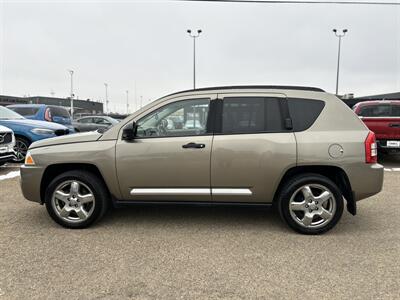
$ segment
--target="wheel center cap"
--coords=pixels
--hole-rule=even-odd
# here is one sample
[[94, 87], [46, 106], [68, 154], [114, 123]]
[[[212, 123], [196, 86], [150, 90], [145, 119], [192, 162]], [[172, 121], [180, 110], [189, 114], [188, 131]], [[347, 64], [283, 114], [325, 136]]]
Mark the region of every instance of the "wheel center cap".
[[75, 198], [71, 198], [70, 201], [70, 205], [76, 205], [77, 203], [77, 199]]
[[319, 207], [314, 203], [316, 202], [313, 202], [309, 204], [310, 209], [314, 210]]

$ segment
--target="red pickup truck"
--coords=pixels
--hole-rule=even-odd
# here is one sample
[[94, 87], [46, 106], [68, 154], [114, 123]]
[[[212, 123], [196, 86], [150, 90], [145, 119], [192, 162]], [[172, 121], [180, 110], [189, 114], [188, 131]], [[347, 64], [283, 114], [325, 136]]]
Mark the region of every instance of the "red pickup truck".
[[371, 101], [359, 102], [353, 107], [353, 111], [359, 116], [369, 129], [375, 133], [379, 150], [388, 153], [400, 153], [400, 100], [384, 100], [380, 101]]

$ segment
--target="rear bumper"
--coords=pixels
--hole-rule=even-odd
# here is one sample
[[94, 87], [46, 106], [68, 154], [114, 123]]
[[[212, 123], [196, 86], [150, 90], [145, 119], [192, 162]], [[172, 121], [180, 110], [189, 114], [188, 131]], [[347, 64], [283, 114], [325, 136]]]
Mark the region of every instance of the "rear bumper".
[[387, 142], [390, 141], [394, 140], [395, 141], [400, 141], [400, 137], [396, 139], [382, 140], [377, 140], [377, 145], [379, 149], [382, 149], [392, 151], [400, 151], [400, 146], [398, 147], [390, 147]]
[[22, 165], [20, 169], [21, 176], [20, 181], [21, 189], [24, 196], [27, 200], [40, 203], [43, 203], [41, 196], [41, 182], [44, 171], [43, 167], [29, 166]]
[[355, 164], [350, 167], [346, 170], [347, 175], [348, 175], [352, 190], [353, 190], [354, 200], [357, 201], [370, 197], [378, 193], [382, 190], [383, 185], [384, 173], [384, 168], [382, 165], [375, 163], [377, 164]]

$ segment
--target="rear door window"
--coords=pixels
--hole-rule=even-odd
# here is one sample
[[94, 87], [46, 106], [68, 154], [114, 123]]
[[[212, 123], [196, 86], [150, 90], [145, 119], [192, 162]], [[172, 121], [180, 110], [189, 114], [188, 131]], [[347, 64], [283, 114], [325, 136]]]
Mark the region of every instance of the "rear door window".
[[400, 104], [398, 105], [392, 105], [392, 116], [395, 117], [400, 117]]
[[39, 110], [39, 108], [33, 107], [8, 107], [12, 110], [23, 116], [32, 116], [36, 115]]
[[81, 123], [85, 123], [85, 124], [89, 123], [93, 123], [93, 118], [82, 118], [84, 119], [80, 119], [76, 122]]
[[280, 108], [279, 98], [259, 97], [227, 97], [223, 99], [222, 118], [222, 133], [227, 134], [253, 133], [270, 132], [278, 132], [283, 131], [283, 126]]
[[103, 118], [100, 118], [96, 117], [98, 118], [93, 118], [95, 124], [106, 125], [111, 125], [111, 124], [108, 120]]
[[303, 131], [311, 127], [318, 117], [322, 111], [325, 105], [325, 102], [320, 100], [302, 99], [288, 98], [289, 113], [292, 120], [293, 126], [293, 131]]

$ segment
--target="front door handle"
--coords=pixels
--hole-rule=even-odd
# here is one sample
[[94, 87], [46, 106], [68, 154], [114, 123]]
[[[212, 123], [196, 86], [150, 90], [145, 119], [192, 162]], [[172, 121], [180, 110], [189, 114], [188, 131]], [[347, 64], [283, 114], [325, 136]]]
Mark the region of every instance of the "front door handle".
[[195, 148], [200, 149], [205, 148], [205, 144], [200, 144], [192, 142], [189, 143], [184, 145], [182, 145], [182, 148], [186, 149], [189, 148]]
[[392, 123], [388, 125], [390, 126], [388, 127], [391, 127], [400, 128], [400, 123]]

